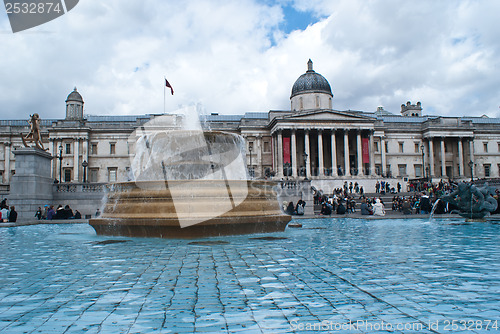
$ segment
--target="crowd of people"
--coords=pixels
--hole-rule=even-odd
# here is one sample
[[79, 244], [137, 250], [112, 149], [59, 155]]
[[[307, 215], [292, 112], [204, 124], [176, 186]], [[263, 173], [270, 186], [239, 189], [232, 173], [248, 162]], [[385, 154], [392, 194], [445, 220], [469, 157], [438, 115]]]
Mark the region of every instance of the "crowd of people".
[[53, 205], [45, 205], [44, 208], [38, 207], [34, 217], [40, 220], [44, 219], [45, 220], [51, 220], [74, 219], [82, 219], [81, 213], [77, 210], [73, 213], [73, 211], [69, 205], [64, 206], [60, 205], [55, 210]]
[[[321, 190], [314, 189], [314, 205], [321, 208], [318, 214], [328, 216], [335, 213], [342, 215], [356, 212], [357, 200], [361, 202], [359, 206], [359, 211], [361, 215], [367, 215], [384, 216], [386, 211], [382, 196], [388, 193], [393, 194], [391, 205], [392, 212], [408, 215], [413, 214], [429, 214], [434, 207], [434, 214], [443, 214], [452, 212], [456, 208], [444, 201], [436, 201], [442, 196], [449, 193], [458, 185], [450, 181], [445, 181], [441, 180], [436, 183], [420, 180], [409, 182], [407, 188], [411, 192], [406, 195], [399, 195], [402, 189], [401, 183], [397, 182], [395, 187], [391, 187], [389, 182], [382, 180], [375, 183], [375, 196], [371, 197], [367, 197], [362, 186], [355, 182], [344, 182], [343, 187], [333, 189], [332, 193], [327, 195]], [[283, 210], [292, 214], [297, 214], [297, 207], [291, 202], [287, 204], [288, 209]], [[500, 193], [498, 189], [495, 197], [499, 203], [499, 206], [493, 214], [500, 213]]]
[[7, 200], [5, 197], [0, 203], [0, 222], [16, 222], [17, 220], [17, 215], [18, 215], [15, 209], [15, 206], [8, 206], [7, 204]]

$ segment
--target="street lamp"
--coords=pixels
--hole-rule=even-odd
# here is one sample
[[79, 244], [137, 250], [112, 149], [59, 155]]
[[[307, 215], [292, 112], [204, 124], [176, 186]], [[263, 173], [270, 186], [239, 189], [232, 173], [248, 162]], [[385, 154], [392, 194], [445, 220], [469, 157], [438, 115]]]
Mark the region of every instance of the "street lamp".
[[426, 175], [425, 171], [426, 173], [425, 166], [425, 156], [424, 151], [425, 147], [423, 143], [422, 143], [420, 147], [422, 154], [422, 170], [424, 178], [426, 179]]
[[305, 180], [308, 180], [307, 175], [307, 162], [308, 154], [305, 152], [304, 151], [303, 158], [304, 156], [305, 171], [304, 170], [305, 176]]
[[253, 178], [253, 174], [252, 161], [252, 154], [253, 146], [251, 145], [249, 145], [249, 157], [250, 165], [249, 172], [251, 177]]
[[56, 157], [59, 159], [59, 166], [60, 164], [59, 173], [59, 183], [63, 182], [62, 181], [62, 162], [63, 158], [62, 154], [63, 152], [63, 148], [61, 144], [59, 147], [59, 156]]
[[474, 163], [470, 160], [468, 164], [469, 168], [470, 166], [471, 174], [471, 182], [473, 182], [473, 169]]
[[86, 177], [86, 168], [88, 167], [88, 163], [85, 159], [82, 163], [83, 171], [83, 182], [85, 183], [87, 182]]

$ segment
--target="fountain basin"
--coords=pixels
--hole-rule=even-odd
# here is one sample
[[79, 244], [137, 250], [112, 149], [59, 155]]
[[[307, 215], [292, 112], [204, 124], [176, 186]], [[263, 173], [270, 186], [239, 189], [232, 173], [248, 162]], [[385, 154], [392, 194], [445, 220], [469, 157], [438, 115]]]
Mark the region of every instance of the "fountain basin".
[[176, 180], [172, 181], [149, 181], [118, 183], [113, 185], [107, 196], [107, 200], [101, 217], [89, 220], [89, 224], [95, 229], [98, 235], [171, 238], [191, 238], [226, 235], [233, 235], [284, 231], [291, 217], [282, 213], [278, 203], [276, 193], [273, 188], [276, 184], [270, 181], [230, 180]]

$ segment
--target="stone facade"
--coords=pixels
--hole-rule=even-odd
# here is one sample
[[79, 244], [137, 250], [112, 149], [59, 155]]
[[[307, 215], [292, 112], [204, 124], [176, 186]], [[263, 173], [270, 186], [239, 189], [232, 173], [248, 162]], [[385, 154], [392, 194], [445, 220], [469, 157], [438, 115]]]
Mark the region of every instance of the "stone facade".
[[[213, 129], [241, 134], [246, 140], [246, 158], [251, 176], [257, 179], [265, 178], [299, 180], [306, 178], [316, 181], [328, 181], [336, 185], [347, 180], [358, 180], [375, 181], [383, 177], [401, 180], [427, 177], [432, 179], [451, 178], [459, 180], [471, 178], [470, 161], [474, 178], [498, 178], [500, 169], [500, 119], [483, 117], [444, 117], [423, 115], [422, 103], [402, 105], [401, 115], [391, 114], [380, 107], [374, 112], [370, 112], [334, 109], [333, 95], [326, 79], [314, 71], [310, 61], [307, 72], [299, 78], [293, 87], [290, 110], [273, 110], [266, 112], [250, 112], [243, 115], [224, 115], [214, 114], [201, 116], [202, 123]], [[136, 128], [161, 115], [117, 116], [92, 116], [83, 114], [84, 100], [75, 88], [66, 99], [66, 118], [60, 119], [42, 119], [42, 141], [54, 158], [51, 163], [52, 178], [64, 183], [105, 183], [131, 180], [130, 157], [134, 155], [134, 142], [128, 138]], [[17, 167], [13, 152], [22, 147], [21, 134], [27, 134], [28, 124], [26, 120], [0, 120], [0, 178], [4, 188], [0, 188], [5, 194]]]

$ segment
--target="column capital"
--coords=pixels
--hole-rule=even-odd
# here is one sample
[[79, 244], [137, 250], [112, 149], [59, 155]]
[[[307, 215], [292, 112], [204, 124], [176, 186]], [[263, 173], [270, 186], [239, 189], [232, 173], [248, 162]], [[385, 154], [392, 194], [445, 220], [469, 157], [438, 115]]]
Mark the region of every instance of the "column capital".
[[12, 145], [12, 142], [4, 142], [4, 146], [6, 146], [7, 147]]

